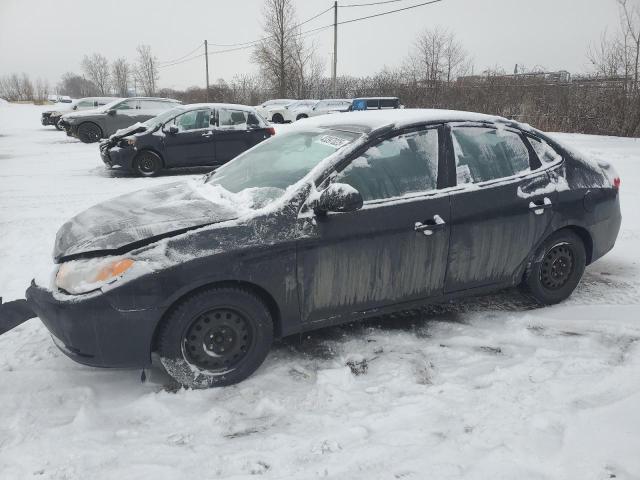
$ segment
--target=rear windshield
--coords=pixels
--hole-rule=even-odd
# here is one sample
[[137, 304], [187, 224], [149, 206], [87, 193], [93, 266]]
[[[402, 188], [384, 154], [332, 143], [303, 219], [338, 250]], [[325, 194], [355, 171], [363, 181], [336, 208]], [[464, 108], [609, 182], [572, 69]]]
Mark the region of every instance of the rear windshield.
[[324, 129], [311, 129], [303, 131], [297, 130], [277, 135], [246, 152], [217, 170], [207, 181], [207, 183], [219, 186], [232, 193], [238, 193], [248, 189], [260, 190], [261, 203], [254, 207], [260, 207], [281, 196], [289, 186], [294, 184], [307, 175], [315, 166], [338, 150], [348, 145], [358, 138], [360, 134]]

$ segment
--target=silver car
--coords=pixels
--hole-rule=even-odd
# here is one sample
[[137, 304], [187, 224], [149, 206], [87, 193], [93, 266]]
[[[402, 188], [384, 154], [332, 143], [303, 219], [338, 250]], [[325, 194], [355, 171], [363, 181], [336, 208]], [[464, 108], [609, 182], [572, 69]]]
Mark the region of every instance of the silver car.
[[118, 130], [126, 128], [139, 122], [144, 122], [182, 103], [173, 99], [150, 97], [133, 97], [112, 102], [102, 107], [81, 112], [75, 112], [63, 115], [60, 124], [66, 131], [68, 135], [76, 137], [86, 144], [96, 142], [103, 138], [107, 138]]

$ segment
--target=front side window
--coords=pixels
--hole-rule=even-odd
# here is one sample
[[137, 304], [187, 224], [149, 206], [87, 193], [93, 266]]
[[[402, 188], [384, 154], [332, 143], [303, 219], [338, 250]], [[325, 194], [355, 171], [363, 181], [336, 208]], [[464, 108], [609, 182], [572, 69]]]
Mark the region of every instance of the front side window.
[[343, 170], [336, 177], [334, 181], [351, 185], [359, 191], [365, 201], [397, 197], [410, 193], [429, 191], [437, 188], [438, 163], [438, 129], [430, 129], [405, 134], [388, 139], [369, 149], [363, 154], [354, 160]]
[[183, 114], [176, 117], [173, 122], [180, 132], [202, 129], [207, 129], [210, 125], [210, 119], [211, 113], [209, 109], [204, 109], [202, 110], [194, 110], [186, 112]]
[[93, 108], [94, 106], [94, 102], [92, 101], [82, 101], [77, 104], [77, 109], [81, 110], [84, 109]]
[[453, 127], [452, 132], [452, 137], [456, 162], [457, 184], [475, 183], [512, 176], [530, 170], [529, 159], [529, 151], [518, 134], [508, 130], [482, 127]]
[[560, 161], [562, 158], [548, 143], [536, 138], [528, 137], [528, 139], [540, 161], [543, 165], [548, 164], [554, 163]]

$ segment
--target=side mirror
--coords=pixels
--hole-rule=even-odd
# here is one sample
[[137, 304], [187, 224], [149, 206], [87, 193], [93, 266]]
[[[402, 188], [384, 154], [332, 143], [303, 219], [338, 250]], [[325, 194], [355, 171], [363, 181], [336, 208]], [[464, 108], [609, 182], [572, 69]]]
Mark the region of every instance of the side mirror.
[[360, 209], [363, 205], [363, 199], [359, 191], [350, 185], [341, 183], [332, 183], [321, 194], [314, 208], [315, 214], [324, 214], [327, 212], [350, 212]]
[[111, 109], [107, 111], [107, 114], [111, 116], [112, 116], [116, 115], [116, 111], [115, 109]]
[[179, 131], [178, 127], [174, 125], [170, 125], [165, 131], [167, 133], [174, 135], [178, 133]]
[[75, 104], [72, 108], [73, 110], [77, 110], [78, 106], [76, 105]]

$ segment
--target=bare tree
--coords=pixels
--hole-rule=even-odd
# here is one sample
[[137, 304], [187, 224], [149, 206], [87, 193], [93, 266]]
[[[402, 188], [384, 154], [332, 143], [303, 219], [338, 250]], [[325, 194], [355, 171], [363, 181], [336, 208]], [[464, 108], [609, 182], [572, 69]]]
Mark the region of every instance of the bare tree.
[[266, 35], [264, 40], [255, 47], [252, 56], [253, 62], [259, 65], [261, 71], [273, 86], [279, 97], [287, 97], [288, 77], [291, 71], [292, 53], [295, 49], [295, 40], [298, 33], [295, 28], [296, 16], [295, 9], [292, 0], [266, 0], [263, 9], [263, 29]]
[[150, 46], [146, 45], [139, 45], [137, 48], [138, 55], [135, 72], [136, 78], [142, 88], [145, 95], [152, 96], [155, 94], [157, 87], [157, 83], [159, 79], [158, 64], [157, 58], [152, 54]]
[[97, 86], [98, 90], [101, 95], [107, 95], [110, 90], [110, 72], [108, 59], [99, 53], [95, 53], [90, 56], [85, 55], [81, 63], [82, 68], [89, 80], [93, 82]]
[[48, 81], [43, 79], [39, 77], [35, 82], [35, 86], [34, 101], [37, 103], [43, 103], [47, 98], [49, 91], [49, 85]]
[[317, 49], [315, 44], [306, 45], [301, 38], [296, 38], [292, 43], [291, 50], [289, 54], [290, 59], [288, 80], [289, 90], [297, 98], [310, 98], [319, 95], [319, 81], [324, 71], [324, 65], [321, 59], [316, 54]]
[[111, 71], [112, 82], [116, 94], [122, 97], [128, 97], [128, 88], [130, 75], [129, 66], [125, 58], [121, 57], [112, 62]]
[[99, 92], [98, 87], [92, 82], [75, 73], [67, 72], [62, 76], [57, 88], [59, 93], [63, 95], [68, 95], [74, 98], [79, 98], [97, 95]]

